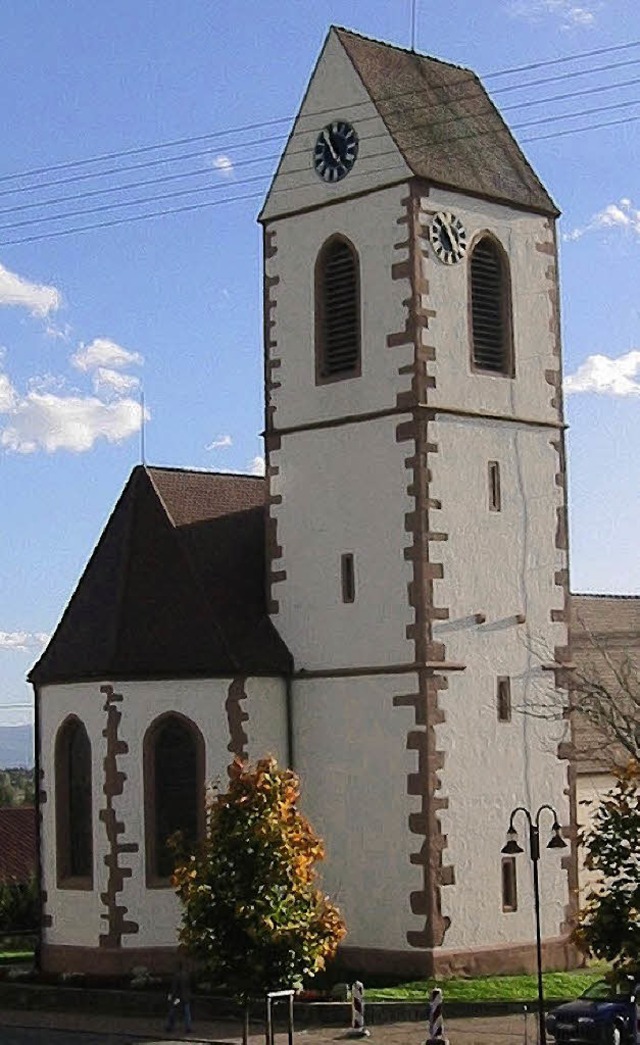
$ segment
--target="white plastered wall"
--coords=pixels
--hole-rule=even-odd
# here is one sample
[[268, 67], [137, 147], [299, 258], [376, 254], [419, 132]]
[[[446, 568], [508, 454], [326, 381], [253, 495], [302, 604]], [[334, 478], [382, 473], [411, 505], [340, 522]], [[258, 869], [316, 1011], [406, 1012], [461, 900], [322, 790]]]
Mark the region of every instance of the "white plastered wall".
[[[105, 695], [100, 693], [100, 682], [43, 687], [40, 697], [42, 732], [42, 764], [47, 801], [43, 807], [42, 856], [48, 911], [54, 922], [46, 932], [46, 943], [98, 946], [99, 934], [106, 931], [105, 910], [99, 896], [107, 887], [107, 870], [103, 860], [108, 851], [108, 840], [98, 813], [106, 804], [103, 789], [106, 742], [101, 733], [106, 726]], [[117, 769], [126, 775], [122, 794], [114, 796], [113, 805], [117, 820], [126, 826], [118, 841], [138, 844], [138, 852], [120, 854], [119, 865], [132, 869], [117, 900], [127, 909], [126, 918], [138, 923], [139, 932], [123, 935], [122, 948], [173, 946], [180, 918], [178, 902], [171, 888], [147, 889], [145, 879], [143, 740], [147, 729], [158, 716], [173, 710], [187, 717], [201, 730], [205, 743], [205, 780], [226, 782], [226, 768], [233, 757], [229, 750], [230, 734], [225, 706], [231, 679], [114, 683], [114, 691], [124, 699], [116, 705], [122, 716], [117, 737], [128, 745], [128, 752], [117, 755]], [[56, 731], [70, 712], [84, 721], [92, 745], [93, 789], [94, 889], [90, 891], [57, 889], [55, 875], [55, 784], [53, 754]], [[246, 698], [240, 704], [250, 718], [241, 725], [248, 739], [244, 749], [252, 759], [271, 753], [283, 764], [287, 763], [285, 686], [281, 679], [253, 678], [245, 681]]]
[[[328, 37], [309, 85], [298, 116], [261, 215], [262, 220], [268, 221], [277, 216], [331, 201], [410, 176], [410, 171], [387, 130], [336, 34], [332, 31]], [[336, 120], [346, 120], [354, 127], [359, 139], [358, 161], [347, 179], [329, 186], [316, 173], [313, 166], [313, 153], [318, 134], [326, 125]]]
[[[283, 493], [283, 504], [274, 509], [287, 579], [273, 588], [281, 610], [272, 619], [295, 657], [296, 667], [309, 670], [411, 663], [414, 658], [413, 643], [406, 639], [406, 626], [413, 622], [413, 612], [408, 604], [407, 587], [412, 578], [411, 565], [402, 554], [410, 539], [404, 528], [405, 515], [414, 506], [407, 494], [406, 447], [395, 442], [396, 417], [313, 432], [301, 432], [283, 439], [284, 450], [276, 456], [281, 470], [272, 490]], [[356, 598], [354, 603], [342, 602], [341, 554], [354, 554]]]
[[323, 888], [336, 900], [347, 923], [345, 945], [406, 951], [406, 929], [420, 927], [410, 910], [410, 892], [422, 889], [421, 869], [409, 863], [409, 853], [420, 849], [420, 837], [409, 834], [408, 816], [419, 809], [418, 798], [407, 796], [407, 774], [416, 771], [416, 753], [407, 750], [406, 739], [414, 724], [414, 709], [393, 706], [393, 695], [415, 691], [417, 684], [414, 674], [362, 678], [295, 680], [293, 693], [295, 766], [302, 779], [303, 809], [326, 844], [327, 859], [322, 872]]
[[[429, 459], [433, 470], [432, 496], [442, 500], [442, 511], [434, 512], [432, 526], [448, 534], [431, 558], [443, 564], [444, 578], [434, 583], [436, 605], [449, 607], [449, 620], [434, 625], [434, 638], [445, 643], [447, 659], [465, 665], [465, 671], [449, 675], [449, 689], [439, 696], [447, 721], [437, 728], [437, 745], [445, 754], [441, 791], [450, 802], [440, 821], [449, 841], [445, 859], [455, 867], [455, 884], [442, 889], [443, 913], [453, 919], [443, 946], [453, 948], [531, 939], [531, 889], [529, 860], [518, 857], [518, 911], [502, 912], [501, 853], [511, 808], [523, 804], [534, 811], [543, 802], [553, 803], [563, 824], [569, 824], [566, 763], [557, 759], [558, 743], [565, 738], [566, 724], [533, 717], [548, 697], [553, 677], [541, 664], [553, 659], [553, 648], [566, 642], [564, 626], [550, 622], [551, 608], [562, 608], [562, 592], [554, 585], [554, 572], [563, 565], [562, 554], [555, 547], [555, 491], [556, 453], [550, 448], [548, 431], [501, 423], [443, 419], [429, 428], [440, 450]], [[557, 852], [543, 850], [541, 873], [543, 885], [542, 922], [545, 936], [559, 936], [568, 900], [567, 879]], [[490, 459], [501, 462], [502, 512], [488, 510], [487, 463]], [[497, 721], [497, 677], [507, 676], [511, 682], [512, 721]], [[543, 821], [543, 846], [550, 835], [550, 819]], [[528, 837], [523, 819], [517, 825], [523, 839]], [[487, 622], [478, 625], [474, 614], [482, 614]]]
[[[98, 821], [98, 811], [101, 805], [103, 766], [106, 749], [102, 731], [105, 727], [104, 698], [99, 692], [99, 685], [83, 685], [47, 686], [40, 691], [40, 731], [41, 739], [40, 766], [42, 773], [40, 787], [46, 794], [46, 801], [41, 805], [42, 819], [41, 837], [42, 887], [47, 895], [45, 914], [52, 917], [52, 926], [44, 931], [47, 943], [83, 946], [96, 946], [103, 927], [100, 917], [102, 910], [98, 895], [107, 888], [107, 871], [103, 860], [105, 840], [103, 825]], [[91, 742], [91, 755], [93, 802], [93, 890], [70, 890], [57, 888], [56, 869], [55, 777], [54, 759], [56, 734], [61, 725], [71, 715], [77, 716], [83, 723]]]
[[[533, 420], [557, 422], [557, 412], [550, 404], [552, 391], [544, 376], [545, 369], [558, 369], [558, 360], [552, 350], [550, 284], [547, 273], [553, 257], [536, 246], [550, 241], [549, 218], [439, 189], [432, 189], [429, 196], [421, 199], [422, 220], [425, 234], [423, 273], [429, 284], [427, 304], [436, 313], [429, 323], [428, 341], [436, 346], [436, 361], [429, 364], [429, 372], [436, 377], [436, 388], [429, 391], [430, 405], [518, 416]], [[444, 265], [437, 261], [428, 241], [428, 229], [433, 213], [442, 210], [451, 211], [463, 222], [471, 247], [478, 236], [487, 230], [500, 242], [508, 257], [511, 277], [513, 329], [515, 352], [515, 378], [472, 371], [469, 308], [469, 256], [456, 265]]]
[[[407, 315], [404, 302], [408, 295], [408, 281], [391, 279], [391, 265], [408, 259], [408, 250], [395, 249], [397, 244], [407, 240], [408, 227], [396, 222], [406, 214], [407, 185], [401, 185], [273, 223], [270, 227], [275, 231], [276, 254], [265, 261], [265, 275], [279, 279], [272, 293], [276, 306], [271, 317], [275, 322], [271, 335], [276, 344], [271, 356], [281, 361], [276, 374], [279, 387], [272, 389], [270, 401], [275, 410], [274, 422], [277, 429], [395, 407], [397, 393], [408, 388], [408, 378], [398, 373], [400, 367], [413, 362], [413, 345], [387, 348], [386, 336], [404, 329]], [[348, 238], [357, 251], [360, 264], [362, 372], [359, 377], [316, 385], [315, 364], [315, 263], [323, 244], [336, 232]]]
[[[553, 803], [563, 824], [569, 824], [566, 763], [557, 759], [558, 743], [565, 738], [566, 724], [546, 721], [525, 712], [550, 699], [553, 674], [541, 668], [567, 640], [565, 624], [551, 622], [551, 612], [563, 609], [563, 590], [555, 584], [556, 572], [567, 567], [566, 552], [556, 547], [557, 509], [563, 504], [563, 492], [555, 481], [561, 464], [554, 444], [560, 437], [545, 370], [557, 370], [548, 271], [553, 258], [535, 245], [552, 241], [547, 219], [436, 190], [421, 202], [426, 210], [451, 210], [464, 222], [470, 241], [486, 229], [501, 241], [510, 259], [515, 357], [515, 378], [471, 371], [468, 299], [468, 258], [454, 266], [439, 265], [426, 242], [423, 272], [429, 284], [428, 305], [436, 310], [427, 333], [437, 352], [428, 370], [437, 380], [428, 402], [455, 410], [501, 415], [505, 420], [439, 414], [428, 426], [428, 438], [438, 449], [428, 457], [432, 476], [429, 495], [442, 505], [430, 512], [430, 529], [447, 534], [447, 540], [431, 545], [430, 560], [443, 564], [443, 579], [434, 581], [434, 605], [448, 608], [450, 619], [434, 624], [434, 639], [445, 644], [447, 660], [465, 665], [465, 671], [449, 675], [449, 688], [439, 696], [447, 721], [437, 727], [437, 747], [445, 753], [440, 790], [450, 804], [439, 816], [448, 841], [444, 862], [454, 866], [456, 883], [442, 889], [442, 911], [452, 920], [443, 945], [450, 950], [532, 940], [531, 865], [526, 855], [518, 857], [518, 910], [502, 912], [501, 853], [511, 808], [522, 804], [535, 811], [541, 803]], [[541, 864], [543, 935], [561, 936], [568, 901], [567, 874], [560, 867], [561, 854], [543, 849]], [[496, 686], [499, 675], [511, 679], [512, 721], [497, 721]], [[489, 511], [488, 462], [499, 462], [502, 511]], [[543, 848], [550, 835], [550, 820], [542, 820]], [[528, 838], [524, 819], [517, 824], [523, 839]]]

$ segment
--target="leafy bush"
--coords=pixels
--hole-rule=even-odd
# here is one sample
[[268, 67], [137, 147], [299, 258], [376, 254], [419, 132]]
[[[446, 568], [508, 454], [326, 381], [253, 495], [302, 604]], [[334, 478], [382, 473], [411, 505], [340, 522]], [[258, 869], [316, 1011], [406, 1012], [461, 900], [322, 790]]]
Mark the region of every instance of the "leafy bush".
[[36, 878], [33, 877], [26, 882], [19, 882], [12, 880], [0, 883], [0, 933], [5, 934], [24, 931], [37, 931], [39, 924], [39, 898]]
[[290, 770], [279, 769], [274, 758], [264, 758], [251, 768], [237, 758], [230, 769], [229, 791], [214, 796], [208, 809], [206, 838], [200, 852], [181, 857], [172, 880], [183, 907], [183, 921], [180, 937], [185, 948], [217, 983], [222, 983], [240, 1000], [266, 993], [266, 989], [301, 987], [302, 981], [324, 968], [327, 959], [332, 958], [346, 930], [337, 908], [316, 886], [316, 863], [325, 856], [322, 843], [296, 805], [300, 795], [299, 778]]
[[585, 866], [597, 875], [596, 881], [587, 898], [574, 934], [575, 941], [586, 954], [611, 962], [617, 974], [636, 974], [640, 969], [640, 764], [631, 762], [601, 803], [596, 807], [591, 828], [583, 833], [581, 838], [586, 850]]

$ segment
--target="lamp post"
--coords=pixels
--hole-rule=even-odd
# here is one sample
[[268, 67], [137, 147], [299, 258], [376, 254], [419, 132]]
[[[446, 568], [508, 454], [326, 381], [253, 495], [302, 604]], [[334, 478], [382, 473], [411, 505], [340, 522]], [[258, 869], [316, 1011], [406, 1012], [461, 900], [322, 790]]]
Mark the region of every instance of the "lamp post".
[[552, 836], [547, 845], [549, 849], [567, 848], [561, 836], [561, 827], [555, 810], [550, 804], [542, 804], [533, 816], [526, 807], [520, 806], [513, 809], [510, 815], [509, 826], [507, 833], [507, 841], [501, 852], [507, 855], [513, 855], [524, 852], [523, 848], [519, 845], [517, 832], [513, 824], [517, 813], [522, 813], [527, 820], [529, 831], [529, 854], [533, 869], [534, 908], [535, 912], [538, 996], [539, 1045], [546, 1045], [546, 1035], [542, 973], [541, 929], [540, 924], [540, 898], [538, 864], [540, 857], [540, 837], [539, 826], [541, 813], [546, 809], [553, 815]]

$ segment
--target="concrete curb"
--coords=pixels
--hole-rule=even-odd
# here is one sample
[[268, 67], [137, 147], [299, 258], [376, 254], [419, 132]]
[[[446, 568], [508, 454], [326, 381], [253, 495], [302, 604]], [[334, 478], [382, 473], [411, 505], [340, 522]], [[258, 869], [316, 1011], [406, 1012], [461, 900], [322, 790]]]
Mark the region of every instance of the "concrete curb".
[[[78, 1013], [117, 1013], [121, 1016], [163, 1017], [166, 1011], [166, 991], [118, 990], [11, 982], [0, 982], [0, 1009]], [[310, 1001], [294, 1003], [295, 1026], [338, 1026], [349, 1027], [351, 1020], [351, 1004], [343, 1002]], [[426, 998], [424, 1002], [366, 1002], [366, 1024], [375, 1025], [404, 1022], [426, 1022], [428, 1010]], [[447, 1002], [445, 997], [445, 1020], [454, 1018], [487, 1017], [522, 1013], [525, 1002]], [[240, 1014], [237, 1006], [232, 999], [217, 997], [194, 995], [194, 1003], [199, 1019], [218, 1020], [238, 1019]], [[259, 1001], [251, 1004], [251, 1018], [261, 1020], [265, 1008]], [[535, 1009], [536, 1001], [526, 1003], [530, 1013]], [[554, 1001], [553, 1006], [560, 1005], [561, 1001]]]

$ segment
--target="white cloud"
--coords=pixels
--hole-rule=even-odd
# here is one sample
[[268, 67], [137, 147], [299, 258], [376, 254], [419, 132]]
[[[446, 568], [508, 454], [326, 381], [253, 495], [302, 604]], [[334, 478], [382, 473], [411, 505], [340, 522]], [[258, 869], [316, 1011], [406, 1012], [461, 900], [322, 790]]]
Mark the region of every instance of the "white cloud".
[[15, 390], [6, 374], [0, 372], [0, 413], [8, 413], [15, 407], [17, 399]]
[[56, 288], [49, 286], [33, 283], [10, 271], [0, 264], [0, 306], [16, 306], [26, 308], [31, 314], [41, 317], [45, 317], [60, 307], [62, 300], [60, 293]]
[[30, 391], [24, 399], [20, 400], [10, 414], [10, 421], [0, 433], [0, 445], [13, 452], [27, 454], [42, 450], [51, 453], [62, 449], [74, 452], [83, 452], [92, 449], [96, 441], [103, 438], [112, 443], [119, 443], [139, 431], [141, 423], [141, 405], [133, 399], [121, 399], [111, 403], [105, 403], [94, 397], [66, 396]]
[[228, 433], [217, 438], [205, 447], [206, 450], [226, 449], [232, 447], [232, 437]]
[[598, 354], [589, 356], [575, 373], [566, 377], [564, 383], [565, 394], [592, 393], [617, 397], [640, 396], [640, 350], [633, 350], [623, 355], [613, 358]]
[[563, 240], [568, 241], [577, 241], [589, 232], [618, 228], [635, 235], [640, 236], [640, 210], [634, 208], [630, 199], [625, 197], [614, 203], [609, 204], [595, 214], [585, 226], [576, 228], [569, 232], [563, 234]]
[[212, 166], [225, 176], [229, 176], [233, 173], [234, 169], [233, 163], [229, 156], [222, 154], [218, 154], [212, 161]]
[[87, 346], [81, 345], [79, 349], [71, 358], [72, 365], [82, 371], [87, 372], [102, 367], [120, 371], [132, 365], [141, 365], [144, 361], [142, 355], [136, 352], [131, 352], [107, 338], [97, 337]]
[[104, 393], [114, 395], [124, 395], [136, 391], [140, 386], [140, 381], [136, 376], [125, 374], [113, 369], [105, 367], [98, 367], [93, 374], [93, 388], [96, 393]]
[[48, 633], [12, 632], [6, 632], [0, 631], [0, 650], [13, 650], [22, 652], [31, 650], [40, 649], [48, 642], [50, 637]]
[[596, 12], [601, 6], [600, 0], [583, 0], [583, 4], [578, 4], [570, 0], [511, 0], [509, 7], [509, 12], [512, 16], [525, 18], [531, 21], [539, 21], [546, 16], [554, 16], [559, 19], [563, 28], [586, 27], [592, 27], [595, 23]]
[[251, 475], [265, 476], [265, 457], [257, 454], [252, 460], [249, 466]]

